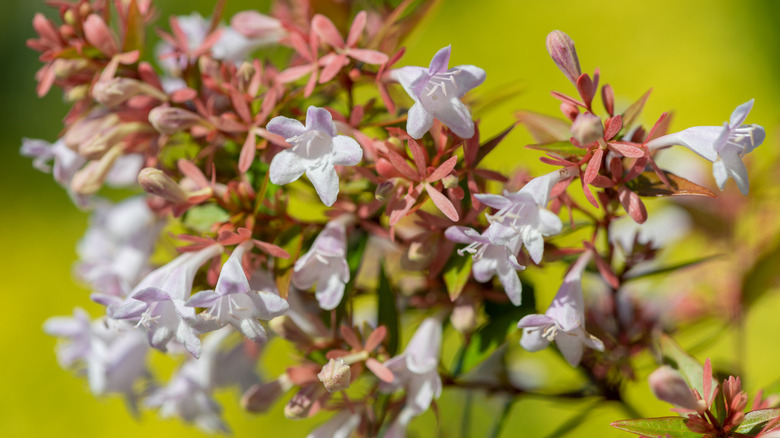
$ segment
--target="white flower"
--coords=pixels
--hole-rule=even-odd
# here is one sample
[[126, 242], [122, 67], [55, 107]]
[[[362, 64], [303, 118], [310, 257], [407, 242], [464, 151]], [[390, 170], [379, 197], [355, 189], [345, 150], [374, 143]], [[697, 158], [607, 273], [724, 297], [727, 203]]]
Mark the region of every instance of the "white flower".
[[346, 227], [343, 220], [336, 219], [329, 222], [317, 237], [308, 252], [295, 262], [292, 280], [293, 285], [300, 290], [307, 290], [316, 283], [315, 295], [322, 309], [329, 310], [336, 308], [342, 299], [345, 287], [350, 278], [349, 268], [346, 259]]
[[344, 408], [325, 423], [307, 435], [307, 438], [348, 438], [352, 433], [360, 424], [361, 416], [357, 413], [353, 413], [348, 408]]
[[751, 100], [737, 107], [732, 114], [729, 121], [722, 126], [711, 126], [693, 127], [679, 132], [666, 135], [648, 142], [647, 147], [652, 150], [675, 145], [683, 145], [713, 163], [713, 176], [722, 191], [728, 178], [733, 178], [742, 193], [746, 196], [749, 190], [747, 170], [742, 161], [742, 157], [760, 145], [765, 140], [765, 132], [763, 127], [755, 124], [747, 125], [742, 125], [752, 108], [754, 100]]
[[272, 291], [266, 290], [253, 290], [244, 272], [241, 261], [244, 254], [253, 242], [247, 242], [237, 247], [223, 266], [218, 279], [215, 290], [206, 290], [196, 293], [187, 301], [186, 306], [193, 307], [202, 307], [209, 308], [198, 316], [207, 322], [214, 322], [218, 328], [229, 324], [248, 338], [255, 342], [261, 343], [268, 339], [265, 330], [258, 319], [267, 321], [286, 312], [289, 306], [286, 301]]
[[419, 326], [403, 353], [386, 361], [384, 365], [392, 371], [394, 378], [392, 383], [382, 383], [380, 389], [387, 394], [403, 387], [406, 391], [406, 402], [398, 416], [387, 432], [385, 437], [403, 437], [407, 426], [411, 419], [425, 412], [430, 406], [433, 400], [441, 395], [442, 383], [438, 370], [442, 338], [442, 332], [441, 323], [434, 318], [427, 318]]
[[565, 277], [563, 283], [550, 306], [544, 315], [536, 314], [526, 316], [519, 321], [518, 328], [523, 328], [524, 332], [520, 343], [522, 347], [529, 351], [538, 351], [547, 347], [551, 341], [555, 341], [558, 348], [570, 365], [576, 366], [580, 363], [585, 346], [601, 351], [605, 349], [602, 341], [587, 333], [584, 328], [584, 303], [581, 284], [582, 274], [590, 258], [590, 251], [580, 257]]
[[280, 116], [273, 118], [266, 127], [268, 131], [283, 137], [292, 147], [278, 153], [272, 160], [269, 170], [271, 183], [281, 185], [293, 182], [305, 173], [313, 185], [323, 203], [327, 206], [333, 205], [339, 192], [339, 179], [334, 166], [338, 165], [345, 166], [357, 165], [361, 160], [363, 152], [357, 141], [350, 137], [337, 134], [331, 115], [326, 109], [310, 106], [307, 111], [306, 126], [296, 120]]
[[460, 100], [467, 92], [484, 82], [486, 75], [484, 70], [472, 65], [462, 65], [448, 69], [451, 46], [447, 46], [438, 51], [432, 59], [429, 68], [409, 66], [390, 71], [390, 77], [400, 83], [415, 103], [409, 110], [407, 122], [407, 132], [415, 139], [421, 138], [432, 126], [434, 118], [439, 120], [461, 138], [471, 138], [474, 134], [474, 124], [468, 109]]

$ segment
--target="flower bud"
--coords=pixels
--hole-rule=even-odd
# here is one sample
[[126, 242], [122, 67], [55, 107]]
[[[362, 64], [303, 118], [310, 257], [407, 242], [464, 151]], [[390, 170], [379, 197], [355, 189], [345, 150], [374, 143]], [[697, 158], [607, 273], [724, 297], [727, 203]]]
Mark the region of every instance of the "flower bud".
[[241, 399], [241, 404], [243, 408], [250, 412], [257, 413], [263, 413], [270, 409], [279, 398], [292, 387], [292, 383], [284, 373], [279, 379], [273, 381], [255, 385], [248, 389], [243, 395]]
[[325, 392], [323, 386], [316, 384], [310, 384], [300, 389], [290, 400], [284, 409], [284, 415], [289, 419], [300, 419], [308, 417], [309, 414], [317, 401]]
[[87, 42], [98, 49], [104, 54], [110, 57], [118, 53], [119, 51], [117, 43], [105, 21], [100, 16], [95, 14], [92, 14], [88, 16], [83, 25], [84, 34]]
[[341, 391], [346, 389], [350, 386], [351, 372], [349, 365], [345, 364], [344, 360], [340, 359], [331, 359], [322, 369], [318, 376], [319, 380], [323, 383], [324, 387], [331, 393]]
[[150, 111], [149, 116], [149, 121], [156, 130], [162, 134], [167, 135], [171, 135], [188, 129], [204, 121], [202, 117], [195, 113], [179, 108], [164, 106], [158, 106]]
[[66, 90], [64, 97], [65, 101], [70, 102], [75, 102], [85, 98], [85, 97], [89, 96], [89, 85], [83, 84], [71, 88]]
[[139, 173], [138, 178], [138, 182], [146, 192], [159, 196], [175, 204], [186, 203], [188, 198], [187, 193], [172, 179], [159, 169], [151, 168], [144, 168]]
[[697, 399], [685, 380], [677, 371], [668, 366], [662, 366], [649, 375], [648, 379], [650, 387], [654, 395], [660, 400], [667, 402], [685, 409], [700, 411], [704, 408], [703, 401]]
[[269, 328], [281, 337], [298, 345], [310, 345], [313, 341], [310, 335], [308, 334], [302, 329], [287, 315], [282, 315], [269, 320]]
[[394, 185], [391, 181], [386, 181], [379, 184], [378, 185], [375, 191], [375, 199], [380, 201], [384, 201], [388, 199], [391, 195], [394, 189]]
[[572, 39], [563, 32], [556, 30], [547, 35], [546, 44], [548, 52], [558, 67], [571, 82], [576, 85], [578, 79], [581, 74], [581, 71], [574, 43]]
[[167, 95], [154, 87], [141, 81], [129, 78], [116, 78], [102, 79], [95, 83], [92, 92], [93, 98], [100, 103], [108, 107], [113, 107], [121, 104], [133, 97], [140, 95], [148, 95], [162, 101], [167, 100]]
[[255, 11], [243, 11], [234, 15], [231, 20], [231, 26], [241, 34], [248, 38], [254, 38], [273, 39], [282, 36], [285, 32], [283, 27], [277, 19], [261, 14]]
[[76, 193], [86, 195], [98, 192], [109, 172], [118, 158], [122, 155], [122, 150], [121, 146], [115, 146], [110, 149], [97, 161], [92, 161], [75, 173], [71, 181], [71, 189]]
[[469, 300], [460, 300], [460, 302], [456, 304], [450, 316], [450, 321], [452, 325], [458, 332], [466, 334], [466, 333], [470, 333], [477, 327], [477, 313], [474, 304]]
[[248, 89], [254, 75], [255, 75], [256, 71], [253, 65], [248, 62], [244, 62], [239, 68], [236, 73], [238, 81], [238, 89], [246, 93]]
[[586, 112], [578, 115], [571, 127], [571, 132], [573, 136], [580, 144], [585, 145], [592, 143], [603, 137], [603, 127], [601, 119], [592, 113]]
[[61, 79], [66, 79], [79, 72], [85, 69], [89, 66], [89, 62], [85, 59], [71, 59], [57, 58], [52, 63], [52, 67], [56, 78]]
[[458, 177], [455, 175], [450, 174], [450, 175], [445, 176], [442, 180], [445, 189], [453, 189], [457, 187], [458, 187]]

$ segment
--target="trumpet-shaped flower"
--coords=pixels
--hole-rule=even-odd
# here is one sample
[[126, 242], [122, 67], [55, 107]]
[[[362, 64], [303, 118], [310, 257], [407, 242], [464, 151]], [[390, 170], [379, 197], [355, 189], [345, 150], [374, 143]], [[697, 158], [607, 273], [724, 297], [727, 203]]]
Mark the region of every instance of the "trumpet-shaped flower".
[[270, 179], [272, 183], [281, 185], [293, 182], [305, 173], [313, 185], [323, 203], [327, 206], [333, 205], [339, 192], [339, 179], [334, 166], [338, 165], [345, 166], [357, 165], [361, 160], [363, 152], [358, 142], [349, 136], [338, 135], [330, 113], [326, 109], [309, 106], [305, 126], [297, 120], [280, 116], [273, 118], [266, 127], [268, 131], [283, 137], [292, 147], [278, 153], [272, 160], [269, 170]]
[[187, 301], [186, 305], [192, 307], [204, 307], [208, 309], [198, 315], [208, 323], [213, 321], [219, 328], [229, 324], [248, 338], [255, 342], [262, 343], [267, 339], [265, 330], [258, 320], [269, 320], [286, 312], [289, 306], [286, 301], [273, 292], [261, 290], [257, 291], [253, 290], [242, 267], [242, 258], [247, 249], [251, 246], [253, 242], [248, 242], [238, 246], [233, 252], [222, 268], [215, 290], [207, 290], [196, 293]]
[[198, 269], [211, 258], [220, 255], [223, 249], [221, 245], [211, 245], [197, 252], [185, 253], [166, 265], [154, 271], [145, 277], [130, 294], [123, 304], [111, 306], [107, 309], [109, 316], [115, 319], [134, 320], [147, 329], [150, 345], [162, 351], [166, 351], [166, 346], [174, 337], [195, 357], [200, 357], [201, 343], [193, 324], [197, 321], [195, 309], [184, 304], [190, 296], [193, 282]]
[[466, 247], [457, 251], [462, 256], [464, 252], [472, 254], [473, 261], [472, 272], [475, 280], [482, 283], [490, 281], [494, 276], [498, 277], [504, 287], [506, 293], [512, 303], [518, 307], [521, 303], [522, 284], [517, 275], [516, 271], [526, 269], [520, 265], [516, 257], [522, 243], [519, 235], [515, 236], [507, 245], [498, 245], [492, 244], [487, 236], [469, 228], [458, 226], [451, 226], [445, 232], [445, 236], [453, 242], [470, 244]]
[[307, 435], [307, 438], [349, 438], [354, 430], [360, 425], [361, 415], [350, 411], [347, 407], [331, 418], [325, 423]]
[[737, 107], [731, 115], [729, 122], [725, 122], [723, 126], [711, 126], [693, 127], [679, 132], [666, 135], [648, 142], [647, 147], [652, 150], [674, 145], [683, 145], [713, 163], [713, 175], [720, 189], [723, 190], [726, 182], [729, 178], [733, 178], [742, 193], [746, 196], [749, 190], [747, 170], [741, 158], [764, 142], [765, 132], [763, 127], [755, 124], [743, 125], [755, 101], [751, 100]]
[[415, 103], [409, 110], [407, 124], [407, 133], [417, 140], [432, 128], [434, 118], [439, 120], [461, 138], [471, 138], [474, 134], [474, 124], [468, 109], [460, 100], [467, 92], [484, 82], [486, 75], [484, 70], [472, 65], [462, 65], [448, 69], [451, 46], [447, 46], [438, 51], [434, 56], [428, 68], [409, 66], [393, 70], [389, 73], [391, 78], [399, 82]]
[[533, 261], [538, 264], [542, 259], [544, 248], [544, 241], [543, 237], [559, 233], [562, 228], [562, 222], [558, 216], [545, 208], [550, 196], [552, 188], [555, 184], [571, 175], [569, 167], [540, 177], [534, 178], [519, 191], [514, 193], [504, 192], [503, 196], [490, 194], [475, 194], [478, 200], [489, 206], [499, 210], [496, 214], [487, 216], [490, 225], [483, 234], [493, 245], [505, 246], [511, 250], [518, 240], [525, 246]]
[[346, 259], [346, 228], [344, 221], [337, 219], [329, 222], [315, 240], [310, 250], [295, 263], [292, 282], [295, 287], [301, 290], [310, 289], [316, 282], [316, 290], [315, 294], [321, 308], [325, 310], [332, 310], [339, 304], [343, 296], [345, 286], [351, 277]]
[[430, 406], [434, 398], [441, 396], [442, 382], [437, 369], [439, 362], [442, 338], [442, 332], [441, 323], [434, 318], [427, 318], [419, 326], [403, 353], [388, 360], [384, 365], [393, 372], [394, 378], [392, 383], [382, 383], [380, 389], [387, 394], [403, 387], [406, 391], [406, 401], [404, 406], [394, 423], [390, 427], [385, 436], [390, 437], [403, 437], [407, 426], [411, 419], [425, 412]]
[[550, 306], [544, 315], [536, 314], [526, 316], [519, 321], [518, 328], [523, 328], [524, 332], [520, 343], [522, 347], [529, 351], [538, 351], [547, 347], [551, 341], [555, 341], [559, 349], [569, 364], [576, 366], [580, 363], [585, 347], [603, 351], [604, 347], [603, 342], [586, 332], [584, 326], [584, 303], [581, 284], [582, 274], [590, 258], [589, 252], [579, 258], [565, 277], [563, 283]]

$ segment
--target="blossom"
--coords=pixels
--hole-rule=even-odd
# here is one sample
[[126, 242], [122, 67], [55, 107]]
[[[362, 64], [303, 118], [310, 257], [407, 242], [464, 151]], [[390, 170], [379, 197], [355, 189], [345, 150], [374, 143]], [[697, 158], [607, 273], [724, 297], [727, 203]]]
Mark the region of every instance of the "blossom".
[[80, 259], [76, 266], [76, 274], [91, 286], [97, 293], [125, 297], [150, 268], [149, 261], [155, 242], [163, 223], [149, 208], [144, 197], [133, 197], [116, 204], [98, 203], [92, 217], [90, 227], [78, 244], [77, 249]]
[[400, 83], [415, 103], [409, 110], [407, 124], [407, 133], [417, 140], [432, 128], [434, 118], [439, 120], [461, 138], [471, 138], [474, 134], [474, 124], [468, 109], [460, 100], [467, 92], [484, 82], [486, 75], [484, 70], [472, 65], [462, 65], [447, 69], [449, 62], [451, 46], [447, 46], [438, 51], [434, 56], [428, 68], [409, 66], [389, 71], [390, 77]]
[[197, 252], [190, 252], [179, 256], [171, 262], [147, 275], [132, 291], [125, 302], [120, 305], [109, 306], [107, 310], [110, 317], [117, 319], [137, 320], [148, 332], [149, 344], [162, 351], [166, 351], [166, 346], [174, 337], [195, 357], [200, 356], [201, 344], [193, 325], [196, 321], [196, 313], [194, 308], [185, 306], [185, 300], [189, 298], [195, 276], [200, 266], [213, 257], [220, 255], [223, 249], [221, 245], [211, 245]]
[[441, 323], [434, 318], [427, 318], [419, 326], [403, 353], [386, 361], [384, 365], [391, 370], [395, 378], [392, 383], [382, 383], [380, 389], [387, 393], [392, 392], [402, 387], [406, 389], [406, 402], [398, 416], [387, 432], [385, 437], [401, 437], [405, 435], [405, 430], [412, 418], [425, 412], [430, 406], [434, 398], [441, 396], [442, 382], [437, 369], [439, 362], [442, 338], [442, 332]]
[[339, 192], [339, 180], [334, 165], [347, 166], [356, 165], [361, 161], [363, 152], [357, 141], [347, 136], [338, 135], [330, 113], [326, 109], [310, 106], [307, 111], [305, 126], [297, 120], [281, 116], [273, 118], [266, 127], [268, 131], [282, 136], [292, 147], [278, 153], [272, 160], [269, 170], [271, 183], [282, 185], [295, 181], [305, 173], [313, 185], [323, 203], [327, 206], [333, 205]]
[[491, 243], [486, 233], [480, 234], [472, 229], [459, 226], [451, 226], [445, 231], [445, 235], [449, 240], [459, 243], [468, 243], [467, 247], [457, 250], [461, 256], [465, 252], [472, 254], [473, 261], [472, 272], [475, 280], [482, 283], [490, 281], [493, 276], [498, 276], [511, 302], [517, 307], [521, 304], [522, 285], [515, 271], [526, 269], [519, 264], [516, 256], [520, 249], [522, 242], [519, 235], [515, 236], [507, 245], [496, 245]]
[[329, 310], [336, 308], [342, 299], [345, 287], [350, 278], [350, 273], [346, 258], [346, 227], [343, 220], [337, 219], [329, 222], [316, 238], [309, 251], [296, 261], [292, 280], [293, 285], [300, 290], [307, 290], [316, 283], [315, 295], [322, 309]]
[[335, 415], [325, 423], [307, 435], [307, 438], [348, 438], [352, 433], [360, 424], [361, 417], [360, 414], [352, 412], [348, 409], [344, 409]]
[[705, 126], [689, 128], [679, 132], [666, 135], [648, 142], [647, 147], [652, 150], [674, 145], [683, 145], [713, 163], [713, 174], [719, 188], [723, 190], [726, 182], [729, 178], [733, 178], [742, 193], [746, 196], [749, 190], [747, 170], [741, 158], [760, 145], [765, 140], [765, 132], [763, 127], [755, 124], [747, 125], [742, 125], [753, 106], [754, 98], [747, 102], [738, 106], [731, 115], [729, 122], [724, 122], [724, 126]]
[[257, 319], [269, 320], [286, 312], [289, 306], [286, 301], [273, 292], [260, 290], [256, 291], [252, 288], [243, 269], [241, 260], [247, 249], [253, 242], [249, 242], [237, 246], [222, 268], [215, 290], [207, 290], [196, 293], [186, 302], [186, 306], [193, 307], [204, 307], [208, 309], [198, 315], [207, 322], [215, 322], [219, 328], [229, 324], [248, 338], [255, 342], [262, 343], [267, 339], [265, 330]]
[[485, 194], [479, 194], [475, 195], [478, 200], [489, 206], [499, 210], [496, 214], [488, 216], [489, 226], [483, 234], [492, 244], [506, 246], [511, 249], [518, 238], [526, 248], [533, 261], [538, 264], [542, 259], [544, 248], [544, 242], [543, 237], [559, 233], [562, 228], [562, 222], [556, 214], [544, 208], [549, 200], [552, 188], [556, 183], [570, 176], [571, 172], [568, 167], [533, 179], [517, 192], [513, 193], [505, 191], [503, 195]]
[[44, 322], [44, 332], [64, 339], [58, 346], [57, 355], [60, 365], [65, 368], [79, 365], [84, 368], [91, 392], [96, 395], [102, 395], [110, 393], [118, 393], [124, 395], [130, 407], [134, 410], [138, 393], [136, 383], [149, 374], [146, 362], [148, 347], [142, 332], [127, 324], [109, 325], [102, 318], [90, 321], [88, 313], [79, 308], [75, 308], [73, 317], [53, 317]]
[[592, 348], [600, 351], [604, 350], [603, 342], [586, 332], [584, 328], [584, 302], [582, 294], [581, 282], [582, 274], [590, 258], [590, 251], [580, 257], [565, 277], [563, 283], [550, 306], [544, 315], [537, 314], [524, 316], [518, 323], [518, 328], [523, 328], [524, 332], [520, 343], [522, 347], [529, 351], [538, 351], [547, 347], [551, 341], [555, 341], [559, 349], [569, 364], [575, 367], [579, 364], [583, 355], [584, 347]]

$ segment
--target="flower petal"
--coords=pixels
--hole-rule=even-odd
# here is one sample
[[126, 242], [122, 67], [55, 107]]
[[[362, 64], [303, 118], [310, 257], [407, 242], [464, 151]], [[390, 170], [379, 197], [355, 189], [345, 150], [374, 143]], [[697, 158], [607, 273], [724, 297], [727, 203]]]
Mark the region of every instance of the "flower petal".
[[271, 182], [278, 185], [282, 185], [290, 183], [296, 180], [306, 172], [305, 161], [300, 157], [290, 150], [283, 150], [273, 158], [269, 168], [269, 176]]
[[338, 275], [334, 274], [326, 277], [325, 281], [321, 278], [317, 285], [317, 289], [315, 293], [316, 298], [320, 306], [324, 310], [334, 310], [339, 304], [343, 297], [345, 287], [345, 283], [340, 280]]
[[560, 233], [562, 229], [562, 222], [559, 216], [549, 210], [540, 207], [539, 212], [539, 230], [542, 235], [547, 236], [554, 235]]
[[449, 70], [457, 73], [453, 76], [458, 93], [459, 98], [464, 96], [467, 92], [483, 83], [486, 78], [486, 71], [480, 68], [472, 65], [461, 65]]
[[504, 288], [506, 294], [514, 306], [520, 306], [522, 297], [522, 284], [516, 271], [507, 264], [507, 266], [497, 270], [497, 272], [500, 281]]
[[737, 148], [729, 145], [721, 151], [720, 160], [713, 162], [713, 173], [720, 190], [724, 189], [726, 180], [730, 177], [734, 179], [743, 195], [747, 195], [749, 190], [749, 183], [747, 170], [739, 155]]
[[410, 136], [416, 139], [422, 138], [424, 134], [430, 130], [433, 124], [434, 117], [432, 113], [427, 110], [420, 102], [416, 102], [410, 109], [408, 113], [406, 130]]
[[748, 115], [752, 108], [754, 103], [754, 99], [752, 99], [747, 102], [740, 105], [734, 110], [730, 117], [729, 124], [730, 128], [734, 128], [738, 127], [743, 124]]
[[358, 142], [354, 139], [350, 137], [342, 135], [338, 135], [334, 137], [332, 142], [333, 146], [332, 163], [336, 165], [349, 166], [356, 165], [362, 160], [363, 151]]
[[451, 45], [448, 45], [437, 52], [433, 57], [430, 64], [428, 69], [428, 73], [432, 75], [441, 72], [446, 71], [448, 67], [451, 51]]
[[541, 330], [537, 328], [525, 328], [522, 337], [520, 341], [520, 345], [526, 350], [530, 352], [534, 352], [539, 351], [545, 349], [549, 345], [549, 341], [541, 335]]
[[339, 181], [338, 176], [335, 170], [332, 166], [321, 166], [306, 170], [306, 174], [314, 187], [322, 202], [329, 207], [336, 201], [339, 190]]
[[336, 136], [336, 132], [331, 113], [326, 109], [313, 106], [308, 107], [306, 119], [306, 130], [317, 130], [326, 133], [332, 137]]
[[578, 334], [576, 337], [569, 334], [559, 334], [555, 339], [556, 345], [564, 357], [571, 366], [578, 366], [582, 358], [584, 350], [582, 334]]
[[464, 139], [472, 138], [474, 134], [474, 125], [468, 108], [455, 96], [449, 99], [442, 98], [436, 94], [430, 96], [424, 95], [419, 99], [430, 113], [452, 130], [455, 134]]
[[306, 129], [300, 121], [294, 119], [281, 116], [276, 116], [265, 126], [268, 131], [281, 136], [287, 139], [303, 134], [306, 130]]

